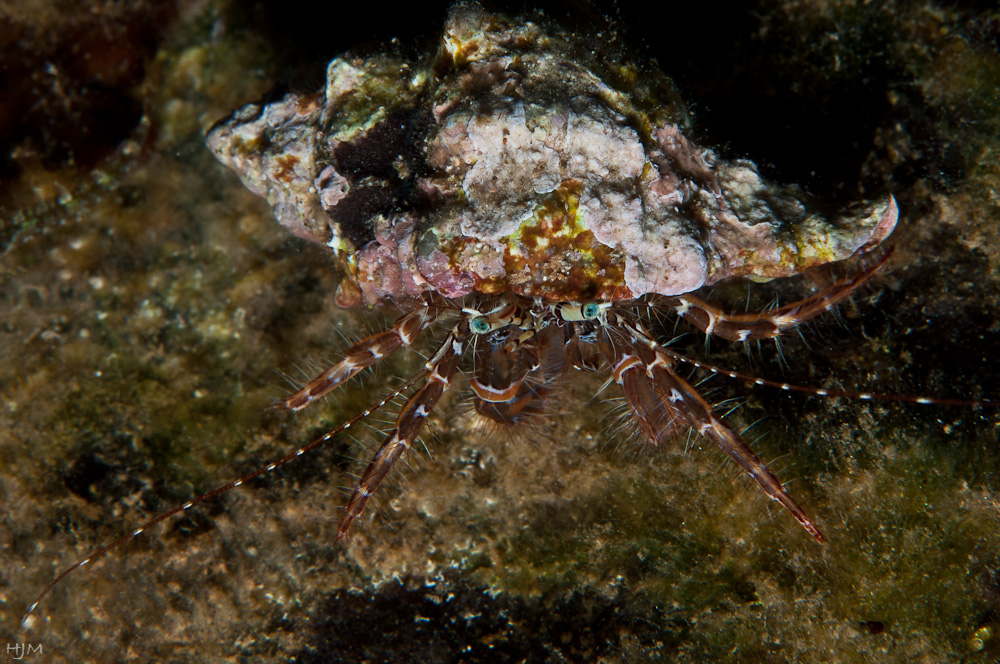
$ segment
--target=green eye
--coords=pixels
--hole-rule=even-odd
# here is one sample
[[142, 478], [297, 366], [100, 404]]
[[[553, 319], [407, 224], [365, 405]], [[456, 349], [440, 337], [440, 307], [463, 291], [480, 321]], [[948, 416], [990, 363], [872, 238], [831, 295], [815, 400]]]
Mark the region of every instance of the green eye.
[[594, 319], [598, 316], [599, 312], [599, 308], [598, 303], [590, 302], [583, 305], [582, 310], [582, 315], [584, 319], [589, 320]]
[[488, 321], [485, 317], [476, 317], [470, 323], [470, 327], [473, 333], [478, 334], [483, 334], [489, 332], [490, 328], [490, 325]]

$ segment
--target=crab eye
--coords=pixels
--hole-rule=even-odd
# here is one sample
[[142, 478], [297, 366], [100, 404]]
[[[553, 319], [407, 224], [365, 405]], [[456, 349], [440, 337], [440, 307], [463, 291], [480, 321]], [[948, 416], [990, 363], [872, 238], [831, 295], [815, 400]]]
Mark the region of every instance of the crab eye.
[[478, 334], [483, 334], [489, 332], [490, 328], [489, 321], [484, 317], [480, 316], [471, 320], [470, 327], [473, 333]]
[[597, 303], [589, 302], [584, 304], [581, 311], [583, 318], [587, 320], [591, 320], [597, 318], [600, 309]]

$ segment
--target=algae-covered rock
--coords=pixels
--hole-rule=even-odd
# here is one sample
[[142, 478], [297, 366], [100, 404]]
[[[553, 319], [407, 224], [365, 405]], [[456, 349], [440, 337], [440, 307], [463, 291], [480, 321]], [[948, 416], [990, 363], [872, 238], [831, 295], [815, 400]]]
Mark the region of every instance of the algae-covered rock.
[[[344, 545], [335, 543], [336, 519], [377, 436], [360, 431], [156, 528], [62, 580], [23, 631], [19, 620], [40, 589], [61, 570], [163, 511], [302, 445], [361, 410], [427, 361], [416, 352], [396, 357], [359, 385], [289, 418], [267, 408], [315, 369], [384, 322], [375, 311], [343, 311], [333, 302], [339, 278], [321, 244], [298, 242], [274, 222], [273, 212], [204, 150], [202, 132], [287, 77], [303, 32], [338, 44], [315, 60], [320, 65], [372, 35], [357, 28], [372, 23], [404, 30], [388, 13], [347, 27], [318, 15], [288, 31], [267, 2], [256, 11], [210, 3], [188, 6], [171, 21], [141, 93], [154, 138], [102, 175], [84, 167], [31, 165], [1, 188], [5, 209], [44, 215], [45, 234], [30, 233], [0, 260], [0, 492], [0, 630], [6, 643], [42, 646], [36, 661], [395, 661], [411, 655], [429, 661], [991, 662], [997, 658], [998, 418], [995, 410], [807, 398], [714, 378], [712, 402], [736, 399], [743, 405], [727, 417], [787, 479], [829, 538], [819, 546], [713, 451], [679, 440], [674, 449], [631, 453], [631, 429], [587, 400], [600, 387], [582, 379], [561, 397], [545, 427], [517, 437], [475, 429], [459, 398], [441, 406], [420, 453]], [[594, 16], [549, 18], [608, 43], [643, 42], [694, 108], [690, 139], [718, 146], [721, 159], [753, 158], [768, 181], [803, 182], [828, 211], [891, 191], [900, 207], [893, 259], [869, 288], [840, 309], [842, 324], [823, 323], [753, 352], [691, 334], [676, 343], [690, 356], [755, 375], [823, 387], [963, 398], [995, 398], [1000, 392], [998, 297], [997, 66], [995, 11], [897, 3], [758, 3], [725, 7], [619, 5], [624, 27], [616, 33]], [[755, 286], [718, 286], [714, 296], [736, 311], [805, 296], [833, 277], [817, 272]], [[433, 38], [445, 13], [418, 8], [421, 30]], [[294, 89], [312, 91], [322, 73]]]

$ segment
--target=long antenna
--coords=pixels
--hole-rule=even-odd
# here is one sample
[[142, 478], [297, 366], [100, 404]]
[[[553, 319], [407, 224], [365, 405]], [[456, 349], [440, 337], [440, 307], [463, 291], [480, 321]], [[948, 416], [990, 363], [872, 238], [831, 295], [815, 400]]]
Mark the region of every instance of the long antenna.
[[212, 490], [180, 505], [154, 518], [109, 544], [102, 547], [86, 558], [65, 569], [57, 576], [39, 593], [22, 618], [21, 627], [26, 629], [33, 612], [45, 596], [65, 578], [76, 570], [90, 563], [161, 522], [202, 502], [240, 486], [246, 482], [273, 470], [287, 463], [330, 440], [384, 406], [427, 374], [428, 370], [424, 368], [376, 403], [324, 435], [286, 455], [248, 474]]
[[1000, 407], [1000, 400], [970, 400], [894, 394], [885, 394], [863, 391], [852, 391], [818, 388], [765, 379], [751, 375], [729, 370], [725, 368], [689, 358], [659, 344], [657, 348], [672, 359], [694, 366], [700, 369], [755, 385], [825, 397], [856, 399], [860, 400], [901, 402], [934, 405], [973, 407], [977, 406]]

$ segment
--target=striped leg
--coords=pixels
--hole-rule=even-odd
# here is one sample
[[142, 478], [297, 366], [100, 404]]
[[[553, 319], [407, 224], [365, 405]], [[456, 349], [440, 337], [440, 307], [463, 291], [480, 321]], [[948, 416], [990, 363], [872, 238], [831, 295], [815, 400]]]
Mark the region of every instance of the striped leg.
[[891, 256], [889, 252], [869, 268], [850, 278], [839, 281], [822, 292], [767, 312], [758, 312], [743, 314], [727, 314], [717, 307], [691, 295], [678, 296], [670, 299], [677, 314], [706, 333], [734, 341], [747, 341], [772, 338], [830, 309], [847, 298], [856, 290], [871, 279], [885, 264]]
[[353, 523], [362, 512], [370, 497], [403, 453], [412, 446], [426, 418], [447, 389], [458, 367], [468, 333], [468, 323], [464, 318], [451, 332], [435, 354], [425, 365], [427, 376], [424, 383], [408, 400], [398, 417], [394, 429], [390, 431], [363, 474], [347, 505], [345, 513], [338, 526], [337, 539], [341, 540], [346, 537]]
[[364, 369], [371, 366], [384, 357], [409, 344], [438, 317], [440, 309], [433, 305], [428, 305], [404, 315], [395, 321], [390, 329], [367, 337], [352, 345], [339, 362], [315, 378], [306, 386], [279, 402], [278, 406], [287, 410], [298, 411], [347, 381]]
[[602, 328], [599, 333], [598, 344], [603, 355], [611, 367], [614, 380], [621, 385], [627, 402], [641, 430], [649, 441], [656, 445], [662, 445], [675, 438], [687, 424], [668, 400], [664, 400], [656, 391], [653, 383], [645, 370], [645, 365], [632, 347], [631, 342], [623, 338], [615, 339], [607, 328]]
[[785, 490], [781, 483], [738, 434], [713, 412], [711, 407], [698, 392], [673, 370], [673, 361], [640, 328], [628, 327], [629, 331], [636, 341], [624, 356], [634, 355], [635, 360], [621, 370], [640, 375], [645, 374], [652, 382], [656, 393], [664, 407], [676, 416], [680, 422], [716, 444], [748, 474], [753, 478], [769, 497], [778, 502], [819, 542], [824, 542], [825, 538], [804, 511]]

